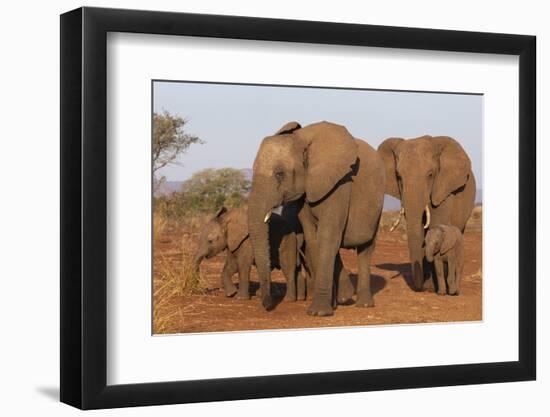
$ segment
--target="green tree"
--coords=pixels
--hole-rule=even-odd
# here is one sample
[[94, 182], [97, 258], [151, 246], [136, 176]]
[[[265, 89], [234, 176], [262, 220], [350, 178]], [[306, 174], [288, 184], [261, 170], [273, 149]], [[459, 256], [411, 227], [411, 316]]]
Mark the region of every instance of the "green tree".
[[179, 195], [187, 212], [204, 213], [213, 213], [220, 209], [224, 205], [229, 208], [234, 207], [239, 207], [244, 204], [251, 185], [245, 174], [242, 170], [231, 168], [223, 168], [221, 169], [205, 169], [197, 172], [188, 180], [183, 185]]
[[[179, 154], [185, 153], [190, 146], [195, 143], [204, 144], [205, 142], [196, 136], [185, 133], [183, 129], [188, 121], [180, 117], [172, 115], [166, 111], [160, 114], [156, 113], [153, 114], [153, 144], [152, 148], [153, 164], [153, 172], [154, 174], [161, 168], [174, 162]], [[155, 179], [155, 181], [161, 181], [162, 179]]]

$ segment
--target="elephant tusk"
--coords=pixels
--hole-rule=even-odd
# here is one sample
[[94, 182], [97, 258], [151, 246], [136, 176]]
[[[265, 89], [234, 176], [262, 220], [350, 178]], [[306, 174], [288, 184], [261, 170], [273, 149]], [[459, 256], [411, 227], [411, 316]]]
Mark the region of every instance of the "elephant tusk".
[[427, 205], [425, 206], [426, 216], [426, 224], [424, 225], [424, 229], [428, 229], [428, 228], [430, 224], [431, 219], [431, 215], [429, 207], [429, 205]]
[[397, 219], [394, 223], [390, 229], [390, 233], [391, 231], [392, 233], [399, 224], [401, 220], [401, 219], [404, 215], [404, 207], [401, 207], [398, 218]]
[[270, 219], [272, 214], [272, 210], [269, 210], [266, 214], [264, 218], [264, 223], [268, 223]]

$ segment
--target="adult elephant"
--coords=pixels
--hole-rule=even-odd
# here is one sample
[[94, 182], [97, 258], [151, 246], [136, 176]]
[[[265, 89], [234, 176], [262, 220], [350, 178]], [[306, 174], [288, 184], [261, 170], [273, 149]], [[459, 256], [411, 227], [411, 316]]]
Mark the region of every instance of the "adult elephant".
[[390, 138], [381, 143], [378, 150], [384, 161], [386, 168], [386, 193], [401, 200], [402, 211], [406, 219], [409, 253], [415, 290], [423, 291], [425, 277], [424, 272], [424, 250], [423, 245], [426, 228], [440, 224], [449, 224], [458, 227], [462, 233], [474, 206], [476, 184], [469, 157], [457, 141], [449, 137], [422, 136], [414, 139]]
[[333, 277], [338, 277], [337, 301], [344, 304], [351, 299], [354, 290], [339, 255], [340, 247], [358, 249], [358, 271], [357, 306], [374, 306], [370, 286], [370, 262], [383, 204], [385, 184], [385, 171], [382, 159], [370, 145], [352, 136], [345, 127], [327, 122], [316, 123], [302, 128], [298, 122], [289, 122], [273, 136], [265, 138], [261, 144], [254, 163], [252, 187], [248, 202], [249, 208], [249, 231], [254, 251], [264, 307], [269, 310], [273, 307], [270, 291], [270, 266], [267, 223], [272, 209], [284, 203], [304, 199], [299, 213], [306, 244], [306, 256], [313, 272], [315, 289], [312, 302], [308, 309], [310, 315], [327, 316], [333, 314]]

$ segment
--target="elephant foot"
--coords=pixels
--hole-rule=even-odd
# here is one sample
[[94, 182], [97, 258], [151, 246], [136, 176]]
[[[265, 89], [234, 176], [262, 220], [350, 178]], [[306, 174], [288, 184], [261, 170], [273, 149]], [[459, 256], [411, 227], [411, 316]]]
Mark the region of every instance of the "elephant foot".
[[338, 286], [337, 303], [343, 305], [348, 305], [354, 302], [352, 298], [355, 290], [353, 285], [349, 279], [345, 279], [340, 281]]
[[295, 302], [297, 299], [296, 295], [288, 293], [287, 293], [284, 298], [284, 301], [287, 302]]
[[267, 311], [271, 311], [275, 307], [272, 299], [270, 295], [263, 295], [262, 298], [262, 304], [265, 310]]
[[314, 316], [330, 316], [334, 314], [333, 309], [331, 303], [329, 299], [325, 299], [317, 300], [314, 299], [312, 303], [307, 310], [307, 314]]
[[301, 301], [305, 300], [306, 299], [306, 295], [305, 280], [303, 282], [298, 284], [297, 289], [297, 291], [296, 300]]
[[444, 290], [438, 290], [437, 293], [437, 295], [441, 296], [445, 296], [446, 295], [446, 291]]
[[233, 297], [237, 292], [237, 288], [233, 285], [229, 286], [225, 286], [224, 290], [226, 298], [227, 297]]
[[250, 299], [250, 295], [248, 290], [244, 291], [239, 290], [237, 293], [237, 296], [236, 294], [235, 299], [240, 300], [248, 300]]
[[415, 278], [413, 278], [413, 284], [412, 289], [416, 292], [423, 292], [424, 290], [424, 284], [423, 280], [422, 282], [418, 280]]
[[355, 302], [356, 307], [360, 307], [364, 308], [369, 307], [367, 308], [374, 307], [374, 301], [371, 294], [370, 293], [360, 292], [358, 295], [356, 303]]

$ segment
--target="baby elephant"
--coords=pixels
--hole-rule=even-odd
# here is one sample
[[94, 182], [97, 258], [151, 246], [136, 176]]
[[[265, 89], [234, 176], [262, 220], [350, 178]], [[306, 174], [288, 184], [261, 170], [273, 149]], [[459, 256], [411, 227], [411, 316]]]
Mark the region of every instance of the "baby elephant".
[[[227, 254], [221, 278], [221, 286], [228, 298], [236, 294], [236, 299], [250, 299], [249, 286], [250, 270], [254, 262], [253, 250], [248, 233], [247, 208], [239, 208], [228, 210], [223, 206], [219, 213], [204, 226], [199, 238], [199, 245], [195, 257], [195, 267], [197, 271], [203, 258], [210, 258], [227, 249]], [[285, 300], [292, 301], [305, 299], [305, 279], [297, 272], [299, 253], [303, 240], [302, 234], [297, 233], [283, 217], [274, 213], [269, 222], [269, 230], [271, 254], [271, 268], [281, 269], [287, 281], [287, 287]], [[231, 279], [233, 275], [238, 272], [239, 276], [239, 287], [238, 292]]]
[[425, 251], [426, 257], [429, 262], [434, 262], [438, 285], [438, 295], [446, 295], [445, 272], [444, 262], [447, 264], [447, 277], [448, 293], [451, 295], [459, 295], [460, 283], [463, 274], [464, 256], [464, 245], [463, 236], [461, 232], [457, 227], [449, 225], [438, 225], [429, 229], [425, 238]]

